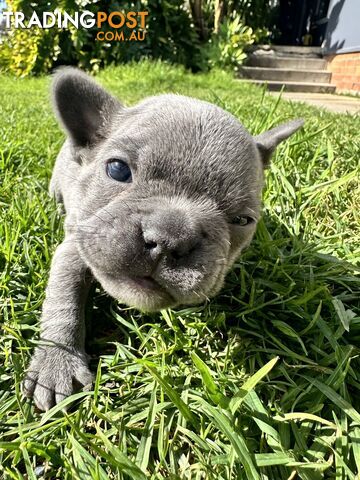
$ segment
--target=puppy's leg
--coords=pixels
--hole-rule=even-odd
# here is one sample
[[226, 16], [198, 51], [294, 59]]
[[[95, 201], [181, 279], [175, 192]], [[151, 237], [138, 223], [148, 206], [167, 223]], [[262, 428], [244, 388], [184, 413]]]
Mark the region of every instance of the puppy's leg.
[[84, 310], [86, 297], [91, 283], [91, 276], [77, 251], [74, 240], [70, 236], [57, 249], [53, 259], [43, 309], [41, 323], [41, 336], [39, 344], [35, 350], [23, 384], [24, 393], [29, 397], [33, 397], [36, 405], [42, 410], [47, 410], [82, 386], [92, 383], [92, 375], [88, 368], [88, 362], [84, 347], [85, 337]]

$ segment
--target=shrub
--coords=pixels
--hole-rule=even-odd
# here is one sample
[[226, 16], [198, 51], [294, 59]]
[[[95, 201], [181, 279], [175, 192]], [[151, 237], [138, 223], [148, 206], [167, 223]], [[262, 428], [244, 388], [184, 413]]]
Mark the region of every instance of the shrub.
[[97, 29], [77, 29], [71, 25], [67, 30], [61, 30], [55, 27], [49, 30], [32, 28], [28, 30], [13, 29], [9, 31], [0, 54], [0, 69], [22, 76], [46, 72], [61, 64], [75, 64], [87, 70], [97, 70], [101, 67], [111, 64], [116, 64], [147, 57], [158, 58], [175, 63], [180, 63], [194, 70], [199, 69], [200, 57], [200, 42], [193, 25], [190, 11], [184, 7], [184, 0], [161, 1], [157, 0], [138, 0], [134, 2], [111, 2], [110, 10], [107, 1], [101, 0], [93, 3], [86, 0], [63, 0], [59, 2], [43, 0], [38, 0], [30, 3], [24, 0], [8, 0], [11, 11], [23, 11], [26, 17], [30, 17], [33, 10], [40, 13], [57, 9], [72, 14], [77, 11], [88, 10], [92, 12], [105, 11], [150, 11], [147, 21], [147, 34], [142, 42], [129, 42], [115, 41], [111, 43], [96, 41], [95, 36]]
[[235, 69], [243, 62], [246, 57], [245, 48], [253, 43], [256, 37], [252, 29], [244, 25], [240, 17], [233, 12], [232, 16], [224, 21], [220, 26], [219, 33], [215, 35], [210, 39], [208, 53], [210, 67], [232, 68]]
[[[54, 27], [48, 30], [38, 28], [10, 30], [3, 41], [0, 51], [0, 71], [6, 71], [19, 76], [35, 75], [48, 72], [60, 65], [77, 65], [85, 70], [96, 71], [107, 65], [123, 63], [147, 57], [184, 65], [193, 71], [204, 70], [214, 67], [236, 69], [244, 60], [246, 47], [256, 41], [262, 41], [270, 34], [264, 25], [270, 21], [265, 17], [262, 25], [259, 16], [269, 1], [262, 0], [240, 1], [188, 0], [153, 0], [117, 1], [109, 3], [105, 0], [59, 0], [36, 0], [30, 3], [26, 0], [7, 0], [11, 11], [22, 11], [28, 19], [34, 10], [39, 13], [56, 10], [65, 11], [72, 15], [77, 11], [89, 10], [94, 13], [101, 11], [148, 11], [146, 34], [144, 41], [117, 41], [109, 42], [96, 40], [97, 28], [87, 29], [77, 29], [71, 25], [65, 30]], [[108, 32], [111, 28], [104, 26], [103, 30]], [[125, 28], [125, 35], [130, 34]], [[252, 10], [256, 8], [256, 16]]]

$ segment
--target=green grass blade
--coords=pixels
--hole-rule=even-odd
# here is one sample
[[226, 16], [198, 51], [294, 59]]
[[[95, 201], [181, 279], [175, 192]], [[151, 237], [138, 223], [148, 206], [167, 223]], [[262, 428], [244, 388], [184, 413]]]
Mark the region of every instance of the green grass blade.
[[229, 402], [229, 401], [222, 393], [219, 388], [214, 381], [210, 370], [206, 364], [202, 360], [195, 352], [191, 352], [191, 357], [196, 367], [199, 371], [201, 375], [203, 382], [211, 400], [217, 405], [219, 405], [223, 408], [226, 408]]
[[330, 387], [324, 383], [312, 377], [304, 376], [307, 380], [315, 386], [327, 397], [342, 411], [344, 411], [352, 420], [358, 424], [360, 424], [360, 415], [352, 405], [337, 393]]
[[150, 452], [151, 447], [153, 438], [154, 426], [156, 411], [156, 405], [157, 387], [154, 383], [154, 387], [151, 395], [148, 414], [144, 427], [144, 432], [141, 438], [137, 453], [135, 462], [139, 467], [142, 471], [146, 471], [148, 467]]
[[164, 378], [162, 378], [155, 368], [147, 362], [143, 361], [141, 363], [145, 366], [153, 377], [157, 382], [163, 389], [166, 394], [178, 409], [185, 419], [194, 425], [196, 424], [196, 419], [190, 409], [181, 398], [180, 396]]
[[102, 431], [99, 427], [96, 427], [97, 435], [107, 449], [109, 453], [116, 461], [116, 463], [120, 470], [130, 476], [134, 480], [145, 480], [146, 476], [142, 470], [133, 462], [122, 453], [118, 447], [114, 446]]
[[99, 476], [100, 480], [109, 480], [109, 479], [104, 470], [99, 466], [98, 462], [75, 438], [71, 433], [68, 433], [68, 437], [71, 443], [72, 447], [72, 451], [74, 459], [74, 464], [75, 470], [78, 474], [79, 480], [87, 479], [92, 480], [94, 477], [95, 472], [97, 472]]
[[246, 444], [245, 440], [242, 435], [234, 430], [230, 421], [219, 409], [210, 405], [204, 400], [199, 398], [198, 401], [204, 414], [218, 427], [230, 442], [236, 453], [239, 460], [244, 467], [248, 480], [260, 480], [260, 476], [258, 471], [254, 464], [253, 457], [250, 453]]
[[256, 386], [272, 369], [275, 365], [279, 359], [279, 357], [276, 357], [271, 360], [248, 379], [246, 381], [239, 391], [235, 395], [230, 401], [230, 409], [232, 414], [234, 414], [250, 391], [252, 391]]
[[292, 413], [287, 413], [280, 416], [281, 415], [274, 415], [273, 419], [280, 422], [293, 420], [295, 421], [299, 420], [300, 421], [306, 421], [311, 420], [333, 428], [336, 431], [337, 427], [334, 423], [324, 419], [316, 415], [308, 413], [296, 412], [290, 412]]

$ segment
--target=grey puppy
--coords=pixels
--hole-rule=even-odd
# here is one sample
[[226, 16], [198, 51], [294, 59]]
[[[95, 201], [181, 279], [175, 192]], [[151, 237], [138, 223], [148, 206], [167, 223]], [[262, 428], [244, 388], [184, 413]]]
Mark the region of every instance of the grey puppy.
[[224, 278], [243, 248], [251, 242], [260, 213], [260, 201], [264, 175], [263, 171], [277, 145], [300, 128], [303, 122], [296, 119], [253, 138], [235, 117], [212, 104], [179, 95], [162, 95], [146, 99], [134, 107], [126, 108], [85, 74], [73, 68], [65, 68], [54, 76], [53, 95], [56, 114], [69, 136], [57, 157], [50, 188], [57, 200], [63, 203], [66, 211], [65, 238], [56, 251], [52, 264], [41, 320], [41, 339], [34, 353], [23, 384], [24, 393], [34, 399], [38, 408], [46, 410], [92, 381], [85, 349], [84, 307], [89, 286], [95, 278], [110, 295], [129, 305], [144, 311], [154, 311], [183, 304], [197, 304], [218, 293], [224, 283]]

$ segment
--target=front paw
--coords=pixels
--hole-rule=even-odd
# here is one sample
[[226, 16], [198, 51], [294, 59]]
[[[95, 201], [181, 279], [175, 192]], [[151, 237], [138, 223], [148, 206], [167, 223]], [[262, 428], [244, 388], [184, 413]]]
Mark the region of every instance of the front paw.
[[34, 399], [36, 406], [41, 410], [45, 411], [80, 389], [92, 383], [93, 379], [93, 375], [88, 368], [87, 358], [85, 353], [65, 345], [63, 346], [57, 344], [53, 346], [47, 345], [37, 347], [32, 358], [23, 383], [23, 391], [26, 396]]

